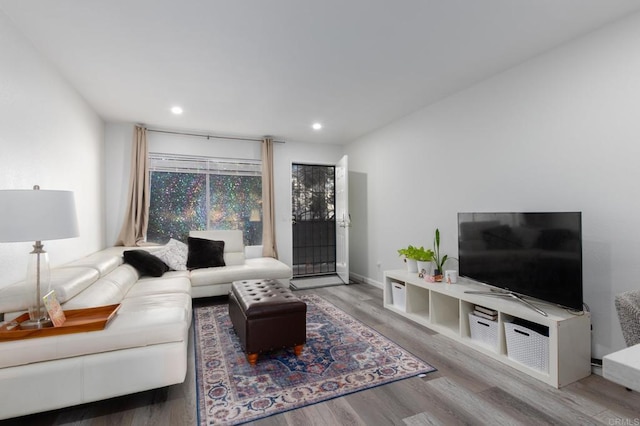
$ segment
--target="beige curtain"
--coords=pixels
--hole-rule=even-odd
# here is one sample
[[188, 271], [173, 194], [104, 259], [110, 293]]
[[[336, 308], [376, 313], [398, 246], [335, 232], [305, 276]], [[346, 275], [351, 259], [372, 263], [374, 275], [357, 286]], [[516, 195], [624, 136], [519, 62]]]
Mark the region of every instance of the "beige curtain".
[[262, 185], [263, 229], [263, 237], [262, 241], [263, 247], [263, 256], [277, 258], [277, 251], [275, 233], [275, 207], [273, 173], [273, 141], [270, 137], [265, 137], [262, 142]]
[[134, 246], [143, 245], [145, 242], [148, 224], [149, 206], [149, 181], [148, 148], [146, 133], [147, 129], [143, 127], [136, 126], [134, 130], [134, 138], [132, 146], [132, 154], [128, 204], [124, 219], [124, 222], [116, 243], [117, 246]]

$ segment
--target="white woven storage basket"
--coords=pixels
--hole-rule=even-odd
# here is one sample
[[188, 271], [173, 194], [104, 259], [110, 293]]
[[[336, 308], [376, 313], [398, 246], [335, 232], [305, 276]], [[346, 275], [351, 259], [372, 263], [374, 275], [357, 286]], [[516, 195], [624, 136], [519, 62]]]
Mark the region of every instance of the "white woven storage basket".
[[403, 311], [406, 311], [406, 284], [393, 281], [391, 284], [392, 286], [392, 304], [397, 308]]
[[532, 368], [548, 373], [549, 347], [549, 338], [535, 331], [521, 325], [504, 322], [508, 357]]
[[471, 336], [471, 339], [486, 346], [495, 351], [497, 350], [498, 340], [498, 322], [479, 317], [469, 312], [469, 320]]

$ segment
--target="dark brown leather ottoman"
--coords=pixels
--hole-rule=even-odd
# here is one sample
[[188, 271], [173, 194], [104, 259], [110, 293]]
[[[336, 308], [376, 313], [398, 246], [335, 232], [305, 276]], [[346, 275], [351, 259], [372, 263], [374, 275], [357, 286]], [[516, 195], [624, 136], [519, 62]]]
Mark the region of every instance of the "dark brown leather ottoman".
[[256, 365], [259, 353], [285, 347], [294, 347], [295, 356], [299, 356], [306, 341], [306, 304], [295, 296], [288, 288], [273, 280], [249, 280], [233, 282], [231, 291], [229, 295], [229, 314], [236, 333], [251, 365]]

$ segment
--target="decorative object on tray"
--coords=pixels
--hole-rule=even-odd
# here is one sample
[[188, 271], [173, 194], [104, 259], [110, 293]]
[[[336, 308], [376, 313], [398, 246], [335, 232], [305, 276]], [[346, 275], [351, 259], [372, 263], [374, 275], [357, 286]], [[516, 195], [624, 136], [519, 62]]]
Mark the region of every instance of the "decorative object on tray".
[[330, 303], [316, 295], [305, 295], [300, 298], [307, 303], [307, 342], [300, 357], [296, 357], [290, 348], [268, 353], [254, 366], [250, 366], [242, 350], [238, 337], [234, 331], [225, 305], [194, 308], [196, 359], [196, 378], [199, 425], [244, 423], [355, 392], [434, 371], [435, 369]]
[[63, 325], [66, 319], [66, 317], [62, 308], [56, 297], [55, 290], [52, 290], [43, 297], [43, 301], [49, 317], [53, 323], [54, 327], [59, 327]]
[[35, 241], [28, 264], [27, 279], [33, 289], [30, 299], [29, 314], [29, 319], [21, 324], [21, 328], [32, 328], [37, 329], [54, 325], [47, 316], [42, 298], [49, 290], [49, 267], [48, 254], [43, 248], [42, 241], [78, 237], [78, 231], [74, 195], [69, 191], [41, 190], [37, 185], [31, 190], [0, 190], [0, 242], [18, 242]]
[[0, 342], [15, 340], [53, 336], [73, 333], [95, 331], [104, 329], [115, 315], [120, 305], [116, 304], [98, 307], [64, 311], [66, 319], [61, 326], [37, 329], [22, 329], [22, 323], [30, 318], [27, 312], [14, 320], [6, 323], [0, 327]]

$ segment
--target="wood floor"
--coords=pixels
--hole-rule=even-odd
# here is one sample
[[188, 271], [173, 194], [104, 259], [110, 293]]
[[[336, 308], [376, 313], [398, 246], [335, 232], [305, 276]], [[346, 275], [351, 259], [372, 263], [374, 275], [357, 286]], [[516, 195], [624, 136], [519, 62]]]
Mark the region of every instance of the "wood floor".
[[[558, 390], [533, 379], [469, 348], [431, 331], [382, 308], [382, 290], [366, 284], [353, 284], [346, 286], [328, 287], [297, 292], [318, 294], [439, 369], [425, 377], [408, 379], [256, 421], [250, 424], [263, 426], [276, 425], [535, 425], [640, 425], [640, 393], [628, 391], [594, 374], [587, 378]], [[193, 361], [192, 354], [187, 379], [183, 384], [99, 402], [0, 422], [0, 426], [13, 425], [101, 425], [193, 425], [197, 424]], [[226, 303], [224, 298], [194, 300], [194, 305]], [[194, 347], [190, 344], [191, 355]]]

